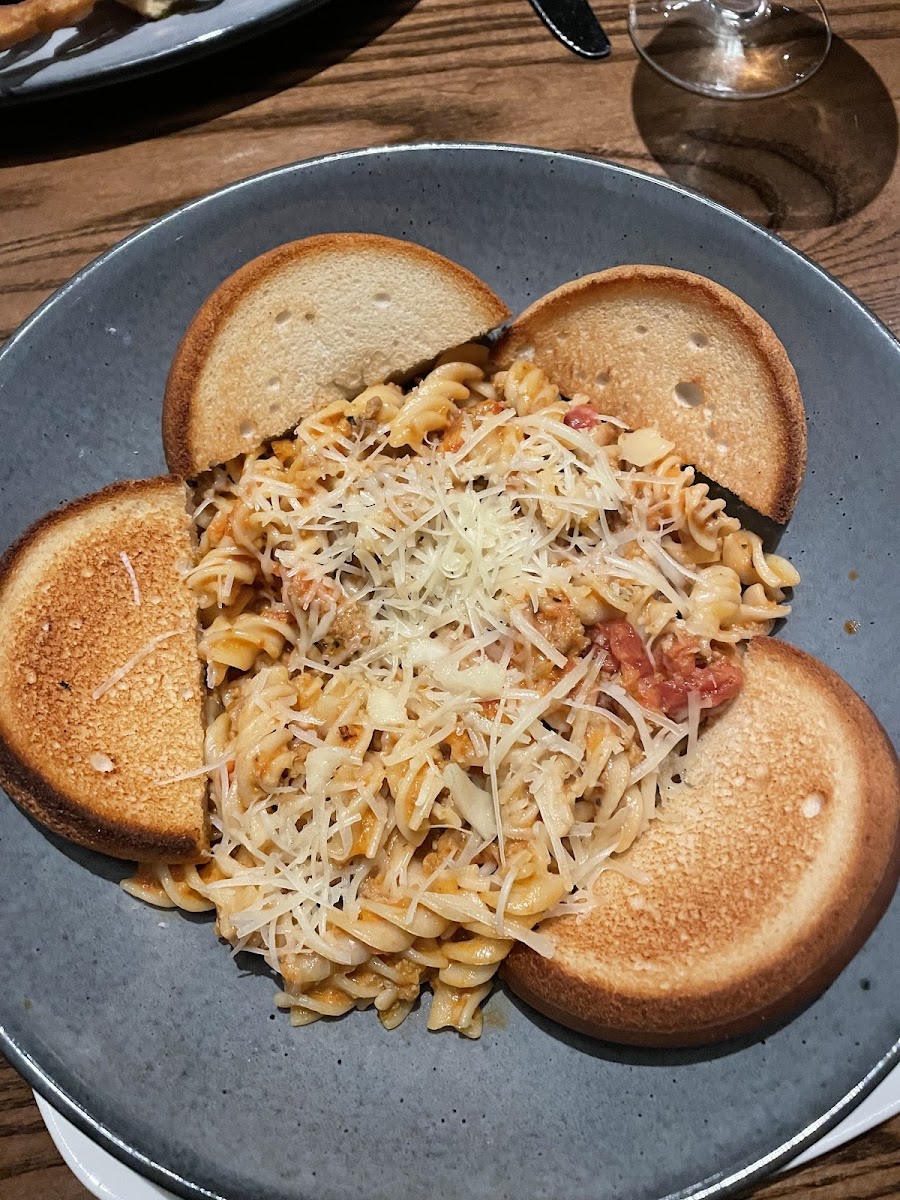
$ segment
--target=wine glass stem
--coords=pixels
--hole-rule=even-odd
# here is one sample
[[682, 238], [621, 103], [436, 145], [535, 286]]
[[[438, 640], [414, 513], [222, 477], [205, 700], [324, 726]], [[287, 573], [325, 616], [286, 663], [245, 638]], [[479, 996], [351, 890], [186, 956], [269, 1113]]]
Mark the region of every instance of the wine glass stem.
[[768, 16], [770, 8], [769, 0], [707, 0], [719, 17], [729, 24], [738, 23], [743, 26], [752, 23], [758, 22]]

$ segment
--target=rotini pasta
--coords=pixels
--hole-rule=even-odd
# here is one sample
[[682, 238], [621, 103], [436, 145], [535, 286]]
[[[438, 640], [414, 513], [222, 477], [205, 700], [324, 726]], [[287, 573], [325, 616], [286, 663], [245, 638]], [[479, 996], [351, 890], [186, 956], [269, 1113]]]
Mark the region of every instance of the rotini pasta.
[[703, 711], [727, 702], [741, 686], [739, 642], [769, 631], [799, 577], [788, 561], [765, 552], [654, 430], [629, 431], [575, 399], [570, 404], [530, 361], [489, 377], [486, 348], [467, 345], [445, 356], [405, 394], [396, 384], [377, 385], [302, 422], [293, 435], [208, 474], [197, 491], [198, 562], [188, 576], [202, 616], [200, 647], [213, 700], [207, 736], [214, 845], [210, 862], [197, 867], [143, 868], [127, 886], [132, 895], [165, 906], [217, 910], [217, 931], [238, 949], [260, 954], [284, 981], [276, 1001], [298, 1025], [372, 1006], [389, 1029], [406, 1018], [426, 984], [433, 991], [428, 1025], [478, 1037], [494, 973], [517, 939], [550, 954], [540, 923], [547, 915], [588, 909], [594, 883], [661, 813], [661, 797], [691, 750]]

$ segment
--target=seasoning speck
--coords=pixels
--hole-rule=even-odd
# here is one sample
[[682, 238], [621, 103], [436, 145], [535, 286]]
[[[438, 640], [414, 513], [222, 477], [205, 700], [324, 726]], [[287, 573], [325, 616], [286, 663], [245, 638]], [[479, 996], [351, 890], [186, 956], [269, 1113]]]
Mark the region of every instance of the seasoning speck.
[[860, 625], [858, 621], [849, 619], [844, 622], [843, 628], [845, 632], [850, 635], [854, 635], [859, 631]]
[[848, 579], [851, 581], [856, 581], [858, 578], [858, 571], [852, 568], [848, 573]]

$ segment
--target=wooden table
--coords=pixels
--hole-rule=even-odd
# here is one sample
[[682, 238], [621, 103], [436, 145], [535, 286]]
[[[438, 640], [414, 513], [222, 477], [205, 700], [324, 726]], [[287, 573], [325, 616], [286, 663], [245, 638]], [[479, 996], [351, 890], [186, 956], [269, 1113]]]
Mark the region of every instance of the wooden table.
[[[900, 4], [873, 0], [842, 0], [830, 8], [837, 43], [819, 76], [789, 97], [740, 105], [700, 100], [667, 84], [637, 62], [625, 30], [625, 1], [596, 6], [613, 43], [613, 58], [599, 65], [578, 61], [548, 36], [524, 0], [344, 0], [338, 5], [202, 63], [90, 96], [4, 112], [0, 132], [0, 337], [6, 337], [50, 292], [90, 259], [133, 230], [191, 198], [251, 173], [324, 152], [381, 143], [446, 139], [529, 143], [602, 156], [685, 182], [778, 231], [845, 282], [895, 331], [900, 334], [900, 172], [896, 165], [900, 87]], [[81, 1200], [88, 1195], [60, 1161], [24, 1082], [0, 1059], [0, 1195], [6, 1200]], [[853, 1200], [900, 1195], [900, 1117], [838, 1152], [752, 1192], [753, 1200]]]

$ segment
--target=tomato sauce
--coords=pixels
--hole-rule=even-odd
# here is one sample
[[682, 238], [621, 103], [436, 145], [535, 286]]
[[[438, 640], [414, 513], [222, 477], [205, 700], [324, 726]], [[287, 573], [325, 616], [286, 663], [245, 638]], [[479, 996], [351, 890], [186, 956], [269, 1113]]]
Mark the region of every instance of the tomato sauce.
[[683, 718], [687, 709], [689, 693], [698, 695], [701, 710], [716, 708], [737, 696], [743, 681], [743, 673], [737, 664], [724, 659], [703, 660], [696, 641], [681, 634], [661, 650], [655, 661], [648, 653], [638, 632], [628, 620], [619, 619], [600, 623], [591, 629], [591, 639], [595, 647], [607, 656], [607, 672], [619, 674], [624, 688], [644, 705], [675, 719]]

